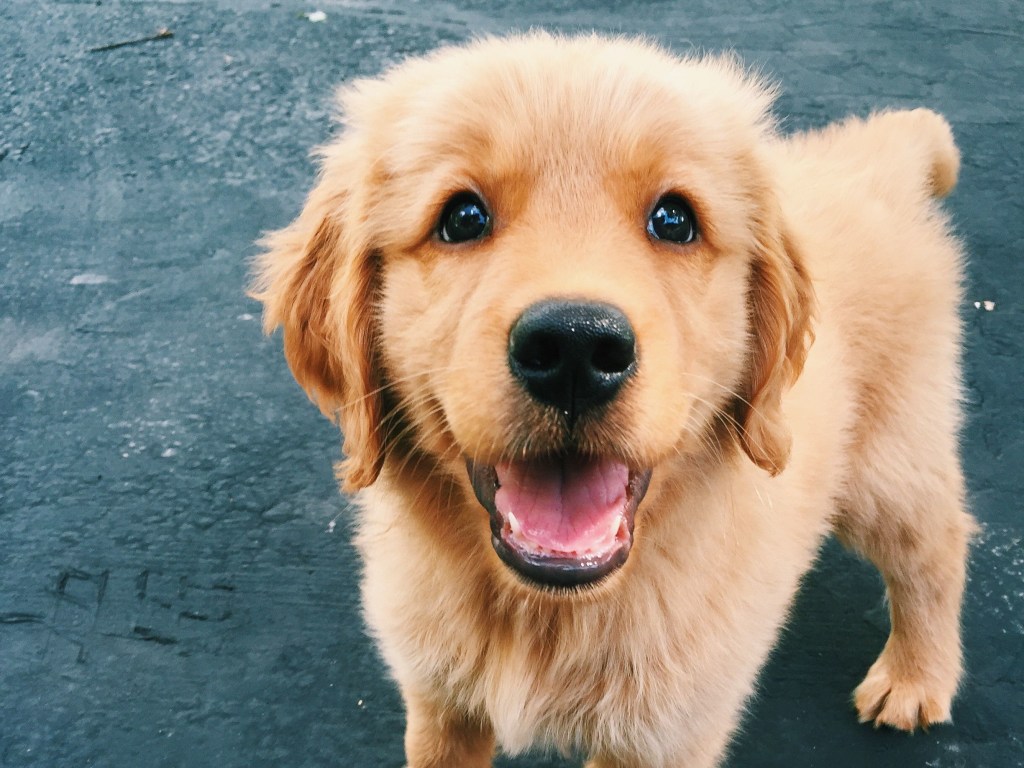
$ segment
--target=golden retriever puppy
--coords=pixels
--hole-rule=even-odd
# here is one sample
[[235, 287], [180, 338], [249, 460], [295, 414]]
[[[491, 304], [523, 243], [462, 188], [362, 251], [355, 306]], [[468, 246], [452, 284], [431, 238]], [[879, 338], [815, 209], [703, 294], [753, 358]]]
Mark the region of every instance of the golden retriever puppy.
[[773, 91], [728, 58], [679, 59], [643, 42], [536, 34], [445, 49], [342, 90], [345, 131], [321, 150], [322, 172], [296, 222], [266, 238], [252, 291], [264, 304], [267, 331], [283, 325], [285, 354], [297, 380], [344, 431], [343, 487], [358, 501], [365, 616], [407, 706], [406, 754], [411, 768], [489, 766], [496, 748], [513, 754], [531, 747], [586, 752], [593, 768], [701, 768], [718, 764], [802, 578], [831, 530], [878, 566], [888, 587], [893, 632], [853, 698], [861, 720], [908, 730], [947, 720], [961, 670], [959, 615], [971, 521], [958, 460], [961, 249], [936, 201], [955, 185], [959, 157], [946, 121], [928, 110], [883, 113], [798, 136], [779, 136], [769, 115]]

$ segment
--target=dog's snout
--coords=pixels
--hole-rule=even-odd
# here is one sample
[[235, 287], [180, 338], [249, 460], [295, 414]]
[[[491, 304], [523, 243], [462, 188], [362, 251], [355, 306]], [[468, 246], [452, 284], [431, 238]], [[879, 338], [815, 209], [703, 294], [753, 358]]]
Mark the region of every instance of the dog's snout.
[[574, 419], [586, 410], [606, 403], [613, 399], [622, 385], [637, 369], [636, 340], [632, 326], [623, 312], [610, 304], [576, 300], [547, 300], [531, 305], [517, 319], [510, 330], [508, 359], [510, 370], [536, 401], [556, 407]]

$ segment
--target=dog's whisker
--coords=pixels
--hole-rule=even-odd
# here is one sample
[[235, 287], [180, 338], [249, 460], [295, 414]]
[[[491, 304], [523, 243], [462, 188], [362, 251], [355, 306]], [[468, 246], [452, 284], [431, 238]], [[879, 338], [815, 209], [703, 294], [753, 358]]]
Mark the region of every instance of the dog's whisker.
[[417, 381], [434, 374], [472, 371], [473, 367], [469, 365], [455, 366], [451, 364], [430, 369], [422, 369], [414, 373], [402, 377], [390, 378], [379, 386], [368, 392], [357, 397], [345, 400], [337, 407], [341, 408], [356, 405], [393, 389], [396, 389], [407, 383]]
[[[717, 387], [740, 402], [754, 415], [763, 415], [762, 411], [755, 406], [751, 401], [743, 396], [734, 389], [730, 388], [711, 378], [690, 372], [682, 371], [682, 375], [698, 379]], [[745, 426], [733, 416], [723, 411], [723, 415], [739, 430], [740, 434], [745, 434]]]

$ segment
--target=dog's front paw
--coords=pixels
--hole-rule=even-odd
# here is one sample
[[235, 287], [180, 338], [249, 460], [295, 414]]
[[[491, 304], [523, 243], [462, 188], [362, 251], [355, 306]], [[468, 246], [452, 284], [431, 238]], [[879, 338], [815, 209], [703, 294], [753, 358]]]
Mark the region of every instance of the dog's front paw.
[[871, 667], [866, 677], [854, 692], [854, 701], [861, 723], [874, 721], [875, 727], [884, 725], [901, 730], [913, 732], [918, 726], [925, 730], [933, 724], [951, 721], [951, 702], [956, 689], [957, 671], [951, 675], [952, 683], [944, 685], [933, 677], [900, 669], [891, 663], [889, 649], [886, 649]]

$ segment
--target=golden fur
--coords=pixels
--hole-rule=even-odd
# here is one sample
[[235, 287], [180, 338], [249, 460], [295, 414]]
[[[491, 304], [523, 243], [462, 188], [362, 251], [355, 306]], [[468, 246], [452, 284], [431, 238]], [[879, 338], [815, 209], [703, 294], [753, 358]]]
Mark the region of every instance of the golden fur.
[[[770, 118], [771, 90], [729, 58], [678, 59], [644, 42], [536, 34], [442, 50], [341, 92], [346, 130], [320, 151], [322, 172], [297, 221], [266, 238], [253, 292], [265, 305], [265, 329], [283, 326], [285, 354], [298, 381], [345, 432], [342, 485], [358, 499], [365, 616], [409, 709], [406, 748], [410, 768], [490, 766], [495, 746], [512, 753], [534, 746], [586, 751], [594, 768], [701, 768], [718, 764], [801, 579], [830, 530], [877, 565], [888, 587], [893, 624], [890, 640], [854, 696], [860, 719], [908, 730], [947, 720], [961, 670], [959, 612], [970, 531], [958, 458], [961, 249], [936, 201], [955, 185], [959, 156], [945, 120], [928, 110], [882, 113], [789, 138], [778, 135]], [[487, 517], [470, 488], [465, 459], [489, 462], [553, 447], [557, 430], [508, 374], [508, 327], [527, 305], [550, 296], [577, 296], [615, 304], [630, 318], [643, 356], [636, 377], [587, 433], [584, 448], [654, 469], [649, 490], [636, 515], [635, 545], [624, 567], [591, 589], [557, 591], [529, 586], [501, 563], [490, 544]], [[494, 232], [482, 240], [452, 246], [435, 235], [444, 201], [467, 188], [483, 196], [494, 215]], [[667, 190], [686, 194], [701, 224], [701, 240], [686, 247], [650, 239], [644, 229], [650, 206]]]

